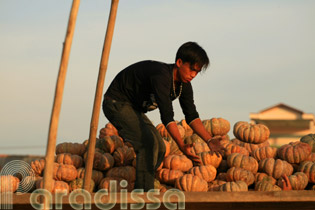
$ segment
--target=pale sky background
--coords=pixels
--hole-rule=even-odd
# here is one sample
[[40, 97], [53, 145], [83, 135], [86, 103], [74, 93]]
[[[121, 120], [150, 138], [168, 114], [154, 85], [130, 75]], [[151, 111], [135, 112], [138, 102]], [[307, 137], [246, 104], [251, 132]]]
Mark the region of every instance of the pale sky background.
[[[315, 0], [266, 0], [262, 1], [252, 0], [158, 0], [120, 0], [110, 58], [103, 93], [113, 78], [121, 69], [137, 61], [149, 59], [173, 63], [178, 46], [187, 41], [196, 41], [206, 50], [211, 62], [210, 68], [204, 73], [199, 75], [192, 81], [196, 103], [201, 119], [209, 119], [213, 117], [222, 117], [230, 121], [231, 127], [238, 121], [249, 121], [249, 113], [256, 112], [281, 102], [308, 113], [315, 113], [314, 83], [315, 79]], [[0, 154], [26, 154], [45, 155], [49, 124], [62, 48], [72, 1], [12, 0], [0, 0]], [[69, 63], [59, 124], [57, 143], [66, 142], [82, 142], [88, 138], [93, 104], [101, 54], [103, 46], [110, 6], [110, 0], [81, 1]], [[177, 101], [174, 101], [175, 119], [180, 120], [184, 118]], [[148, 115], [155, 125], [160, 123], [159, 111], [154, 111]], [[100, 115], [99, 128], [103, 127], [108, 122], [101, 111]]]

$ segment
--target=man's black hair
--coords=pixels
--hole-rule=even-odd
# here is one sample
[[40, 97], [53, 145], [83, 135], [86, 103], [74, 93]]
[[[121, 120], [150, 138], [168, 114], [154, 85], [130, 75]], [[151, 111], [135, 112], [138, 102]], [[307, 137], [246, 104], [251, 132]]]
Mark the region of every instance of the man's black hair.
[[202, 70], [204, 70], [208, 67], [209, 63], [209, 59], [204, 49], [195, 42], [187, 42], [182, 45], [181, 45], [176, 54], [176, 57], [175, 62], [179, 59], [180, 59], [184, 62], [187, 62], [191, 64], [192, 65], [197, 64], [202, 67]]

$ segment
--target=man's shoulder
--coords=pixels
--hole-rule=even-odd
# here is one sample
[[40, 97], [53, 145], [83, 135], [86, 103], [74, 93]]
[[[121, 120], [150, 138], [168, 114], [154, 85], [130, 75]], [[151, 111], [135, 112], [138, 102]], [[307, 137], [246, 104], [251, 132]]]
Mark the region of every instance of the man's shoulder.
[[143, 65], [152, 66], [163, 67], [171, 65], [169, 64], [161, 61], [153, 60], [142, 60], [144, 61], [140, 61], [135, 64]]

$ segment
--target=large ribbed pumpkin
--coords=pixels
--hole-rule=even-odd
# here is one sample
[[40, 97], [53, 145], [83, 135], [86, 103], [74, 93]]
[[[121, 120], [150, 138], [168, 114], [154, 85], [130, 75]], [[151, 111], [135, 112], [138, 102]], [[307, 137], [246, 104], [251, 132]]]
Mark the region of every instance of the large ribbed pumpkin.
[[[95, 152], [94, 154], [93, 167], [94, 169], [102, 171], [108, 170], [108, 169], [112, 168], [114, 164], [114, 160], [113, 156], [109, 153], [105, 153], [103, 154], [99, 152]], [[86, 162], [87, 155], [83, 155], [85, 156], [84, 158]]]
[[65, 143], [61, 143], [56, 146], [56, 154], [66, 153], [70, 153], [74, 155], [78, 155], [81, 156], [85, 153], [86, 149], [85, 145], [83, 144], [78, 143], [64, 142]]
[[119, 166], [121, 167], [116, 167], [109, 169], [106, 173], [106, 177], [117, 177], [127, 180], [129, 184], [134, 182], [136, 178], [136, 169], [134, 167], [130, 166]]
[[283, 160], [285, 160], [290, 163], [300, 163], [305, 160], [310, 156], [311, 152], [311, 147], [306, 143], [301, 142], [297, 141], [298, 142], [291, 142], [280, 147], [278, 151], [278, 156]]
[[113, 154], [113, 157], [115, 161], [115, 166], [121, 166], [132, 165], [132, 161], [136, 158], [136, 155], [133, 148], [123, 145], [125, 146], [119, 147], [117, 148]]
[[76, 179], [77, 175], [77, 170], [73, 165], [69, 165], [63, 164], [54, 163], [53, 172], [53, 178], [58, 181], [64, 181], [68, 182], [73, 180]]
[[169, 169], [176, 170], [180, 170], [184, 172], [188, 171], [189, 169], [193, 167], [193, 164], [191, 160], [189, 159], [184, 155], [170, 155], [165, 158], [163, 163], [164, 167]]
[[198, 154], [197, 154], [201, 161], [201, 163], [196, 163], [199, 165], [211, 165], [215, 167], [216, 168], [218, 168], [222, 160], [222, 156], [221, 155], [216, 153], [212, 151], [204, 151], [206, 152], [202, 152]]
[[60, 153], [62, 154], [58, 154], [55, 158], [55, 162], [64, 164], [76, 166], [74, 167], [78, 168], [82, 167], [83, 163], [83, 160], [81, 156], [77, 155], [73, 155], [69, 153]]
[[312, 149], [312, 152], [315, 153], [315, 134], [309, 134], [307, 135], [306, 135], [302, 137], [301, 137], [300, 141], [305, 143], [309, 144]]
[[253, 151], [252, 150], [251, 156], [255, 158], [258, 162], [259, 161], [266, 158], [276, 158], [277, 154], [277, 148], [268, 146], [264, 147], [258, 148]]
[[292, 174], [293, 172], [293, 168], [291, 164], [290, 164], [286, 161], [279, 159], [268, 158], [261, 160], [259, 163], [259, 171], [262, 172], [263, 172], [275, 178], [276, 179], [278, 179], [284, 175], [288, 176]]
[[236, 167], [232, 167], [227, 171], [226, 175], [226, 179], [228, 182], [237, 181], [244, 181], [248, 186], [254, 183], [255, 179], [254, 174], [252, 172], [245, 169], [240, 168]]
[[250, 171], [255, 174], [256, 172], [257, 174], [258, 166], [258, 162], [252, 157], [248, 156], [238, 153], [233, 153], [227, 157], [227, 163], [229, 166], [230, 167], [237, 167], [245, 169]]
[[190, 192], [207, 192], [208, 190], [208, 183], [203, 179], [197, 176], [195, 176], [191, 174], [185, 174], [185, 175], [175, 180], [175, 187], [183, 191]]
[[237, 192], [248, 191], [248, 185], [243, 181], [238, 181], [234, 182], [227, 182], [224, 184], [220, 186], [219, 191], [230, 192]]
[[255, 191], [282, 191], [282, 189], [278, 186], [269, 181], [262, 179], [264, 180], [258, 181], [255, 185]]
[[104, 128], [101, 129], [99, 134], [99, 138], [101, 139], [105, 137], [106, 136], [110, 136], [114, 135], [118, 136], [119, 135], [117, 130], [111, 123], [107, 123]]
[[191, 152], [196, 155], [197, 154], [203, 152], [211, 151], [210, 150], [207, 143], [203, 141], [204, 142], [198, 142], [194, 143], [192, 148]]
[[229, 121], [226, 120], [222, 118], [212, 118], [208, 120], [203, 120], [202, 122], [206, 129], [210, 134], [212, 136], [222, 136], [226, 135], [229, 131], [230, 129], [230, 125]]
[[252, 143], [259, 144], [264, 142], [269, 138], [270, 132], [267, 126], [266, 126], [262, 124], [251, 124], [247, 122], [241, 121], [239, 122], [238, 122], [234, 125], [233, 132], [235, 137], [240, 140], [248, 143]]
[[45, 165], [45, 160], [46, 159], [43, 158], [39, 159], [32, 161], [30, 165], [31, 165], [31, 167], [37, 176], [41, 176], [43, 172]]
[[264, 142], [259, 144], [247, 143], [239, 140], [235, 138], [231, 140], [231, 142], [247, 149], [249, 152], [250, 153], [256, 149], [261, 147], [270, 146], [270, 144], [268, 140]]
[[[297, 172], [288, 177], [290, 183], [292, 187], [292, 190], [304, 190], [306, 187], [308, 183], [308, 178], [306, 174], [302, 172]], [[278, 181], [277, 185], [282, 188], [283, 188], [283, 181], [282, 183], [283, 178], [282, 177], [278, 179]]]
[[217, 172], [215, 167], [211, 165], [202, 165], [200, 166], [196, 166], [190, 169], [188, 172], [189, 173], [193, 175], [197, 176], [203, 179], [208, 182], [209, 182], [213, 181], [216, 177]]
[[306, 161], [302, 162], [299, 166], [298, 171], [301, 172], [305, 173], [306, 174], [308, 178], [310, 183], [315, 183], [315, 163], [310, 161]]
[[106, 153], [108, 153], [112, 154], [116, 149], [123, 146], [123, 142], [121, 138], [119, 136], [113, 135], [111, 136], [104, 136], [103, 138], [99, 139], [97, 139], [96, 144], [96, 148], [98, 148], [102, 150]]
[[175, 184], [175, 180], [180, 177], [184, 175], [184, 173], [182, 171], [178, 170], [173, 170], [165, 168], [161, 168], [163, 169], [157, 171], [156, 176], [161, 183], [163, 183], [173, 185]]
[[232, 154], [233, 153], [239, 153], [244, 155], [249, 156], [249, 153], [247, 149], [238, 145], [235, 144], [230, 141], [224, 141], [220, 142], [223, 147], [225, 150], [223, 154], [224, 154], [223, 158], [226, 159], [227, 157], [228, 156]]
[[[69, 193], [69, 186], [67, 182], [62, 181], [58, 181], [52, 180], [51, 187], [51, 188], [47, 190], [52, 193], [64, 192]], [[44, 183], [43, 179], [40, 179], [36, 181], [36, 188], [39, 189], [43, 189]]]

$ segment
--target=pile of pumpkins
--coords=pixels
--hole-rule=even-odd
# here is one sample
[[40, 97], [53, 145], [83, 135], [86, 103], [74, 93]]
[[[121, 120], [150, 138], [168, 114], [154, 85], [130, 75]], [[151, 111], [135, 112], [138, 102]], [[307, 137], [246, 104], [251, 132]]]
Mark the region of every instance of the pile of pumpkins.
[[[233, 128], [234, 138], [230, 140], [228, 134], [231, 124], [223, 118], [213, 118], [201, 121], [212, 137], [220, 137], [220, 143], [225, 150], [219, 154], [211, 151], [207, 144], [195, 133], [184, 120], [176, 123], [185, 144], [193, 144], [192, 153], [200, 157], [201, 163], [194, 163], [184, 155], [169, 134], [163, 124], [156, 125], [157, 129], [163, 138], [166, 148], [166, 152], [164, 160], [156, 173], [155, 188], [162, 192], [174, 188], [184, 191], [198, 192], [215, 191], [246, 191], [250, 190], [261, 191], [281, 191], [283, 187], [283, 175], [287, 176], [293, 190], [315, 190], [315, 134], [310, 134], [302, 137], [299, 141], [289, 143], [278, 148], [270, 146], [268, 140], [271, 131], [263, 124], [252, 124], [241, 121], [236, 123]], [[110, 180], [117, 180], [117, 193], [122, 189], [133, 190], [136, 174], [136, 155], [132, 146], [119, 137], [117, 130], [112, 124], [108, 123], [105, 127], [101, 129], [96, 144], [90, 192], [95, 192], [100, 189], [110, 189]], [[52, 193], [61, 190], [71, 191], [82, 188], [85, 171], [84, 167], [86, 159], [88, 140], [81, 143], [72, 143], [66, 142], [56, 145], [56, 152], [53, 177], [54, 181], [50, 190]], [[43, 187], [43, 173], [45, 165], [44, 158], [31, 162], [31, 166], [36, 175], [36, 181], [32, 190]], [[16, 186], [20, 179], [12, 176], [9, 184]], [[127, 181], [127, 186], [120, 184], [123, 179]]]

